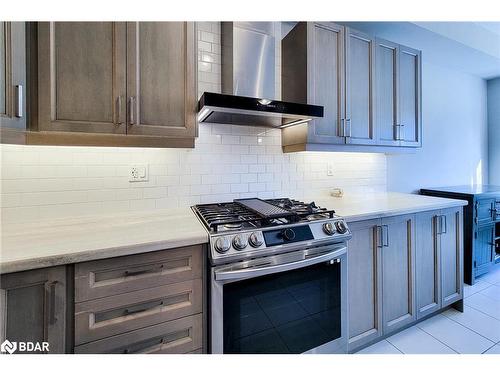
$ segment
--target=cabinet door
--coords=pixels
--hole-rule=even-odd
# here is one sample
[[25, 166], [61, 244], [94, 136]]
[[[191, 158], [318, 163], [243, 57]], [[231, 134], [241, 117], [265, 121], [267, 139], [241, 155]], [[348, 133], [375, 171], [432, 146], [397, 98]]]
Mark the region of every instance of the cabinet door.
[[475, 278], [490, 271], [494, 263], [495, 247], [495, 226], [489, 226], [477, 230], [473, 247], [474, 261], [474, 270]]
[[353, 235], [348, 244], [348, 266], [349, 310], [349, 351], [369, 342], [382, 335], [381, 294], [381, 270], [380, 249], [377, 244], [377, 231], [379, 220], [371, 220], [349, 224]]
[[399, 120], [398, 124], [399, 132], [399, 138], [401, 141], [401, 146], [411, 146], [416, 147], [421, 146], [421, 56], [421, 52], [401, 45], [399, 47]]
[[346, 127], [347, 143], [354, 144], [375, 144], [376, 140], [374, 128], [373, 113], [374, 66], [375, 42], [373, 38], [365, 34], [346, 27]]
[[2, 128], [11, 128], [19, 130], [26, 130], [26, 55], [25, 22], [0, 22], [0, 123]]
[[196, 74], [195, 27], [193, 22], [133, 22], [127, 24], [127, 52], [128, 60], [127, 65], [128, 121], [127, 133], [132, 134], [177, 137], [194, 137], [196, 133]]
[[11, 341], [36, 342], [49, 342], [49, 353], [66, 353], [66, 268], [62, 266], [37, 270], [1, 275], [0, 304], [0, 321], [1, 325], [0, 336], [1, 341], [7, 339]]
[[440, 277], [441, 273], [440, 269], [441, 265], [439, 249], [440, 237], [438, 233], [437, 223], [440, 219], [440, 211], [431, 211], [417, 214], [416, 219], [416, 236], [415, 259], [416, 270], [415, 275], [415, 284], [417, 315], [417, 320], [437, 310], [441, 307], [441, 282]]
[[454, 208], [441, 211], [439, 226], [441, 270], [441, 303], [443, 308], [444, 307], [463, 298], [463, 256], [462, 239], [463, 233], [462, 212], [462, 208]]
[[376, 38], [376, 59], [375, 66], [376, 72], [375, 95], [376, 126], [378, 134], [378, 145], [397, 146], [400, 144], [399, 140], [397, 123], [399, 123], [398, 112], [398, 94], [399, 90], [398, 85], [399, 57], [397, 44], [382, 39]]
[[308, 52], [309, 58], [308, 65], [309, 69], [308, 73], [309, 79], [308, 96], [311, 104], [324, 106], [324, 117], [313, 121], [309, 127], [311, 132], [309, 140], [313, 143], [344, 144], [345, 140], [345, 71], [344, 48], [344, 27], [330, 23], [321, 24], [317, 23], [308, 23], [308, 46], [313, 50]]
[[480, 226], [485, 225], [490, 225], [495, 219], [496, 200], [488, 198], [486, 199], [478, 199], [475, 204], [475, 220], [476, 224]]
[[125, 133], [126, 55], [126, 29], [124, 23], [102, 22], [40, 22], [38, 32], [39, 54], [38, 66], [39, 70], [39, 130], [71, 132], [104, 133]]
[[381, 228], [383, 236], [381, 255], [382, 263], [383, 318], [384, 334], [394, 331], [403, 326], [408, 324], [416, 319], [415, 309], [414, 286], [414, 248], [415, 240], [414, 233], [415, 221], [413, 215], [405, 215], [383, 219]]

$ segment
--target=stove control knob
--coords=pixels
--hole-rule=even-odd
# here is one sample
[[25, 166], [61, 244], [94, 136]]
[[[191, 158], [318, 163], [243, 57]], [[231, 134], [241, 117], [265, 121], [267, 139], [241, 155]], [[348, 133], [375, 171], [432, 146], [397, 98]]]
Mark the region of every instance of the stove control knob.
[[331, 222], [326, 222], [328, 223], [323, 224], [323, 230], [326, 234], [331, 236], [331, 235], [335, 234], [336, 230], [336, 229], [335, 225]]
[[242, 235], [236, 235], [233, 240], [233, 247], [237, 250], [242, 250], [246, 248], [248, 244], [248, 240], [246, 236]]
[[294, 233], [293, 229], [288, 228], [284, 230], [281, 233], [282, 238], [289, 241], [294, 240], [296, 236], [295, 231]]
[[228, 238], [226, 237], [221, 237], [217, 239], [215, 243], [215, 248], [217, 252], [221, 253], [225, 253], [230, 249], [231, 245], [231, 244]]
[[261, 246], [264, 242], [262, 235], [260, 232], [253, 232], [249, 237], [249, 242], [252, 247], [256, 248]]
[[343, 234], [345, 234], [347, 231], [348, 230], [346, 224], [342, 221], [336, 221], [335, 224], [336, 229], [338, 233]]

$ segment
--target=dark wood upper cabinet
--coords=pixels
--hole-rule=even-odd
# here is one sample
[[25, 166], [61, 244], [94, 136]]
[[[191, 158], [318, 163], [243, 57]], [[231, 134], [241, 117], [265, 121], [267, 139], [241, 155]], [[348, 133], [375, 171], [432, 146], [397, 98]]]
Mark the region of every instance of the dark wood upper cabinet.
[[24, 22], [0, 22], [0, 122], [2, 143], [24, 143], [24, 137], [23, 133], [26, 129], [26, 47], [25, 36], [26, 34]]
[[128, 134], [168, 136], [175, 137], [194, 137], [196, 133], [196, 83], [195, 30], [194, 23], [176, 22], [132, 22], [127, 24], [127, 64], [127, 86], [129, 113]]
[[40, 22], [38, 28], [38, 133], [32, 133], [29, 138], [35, 143], [123, 146], [185, 147], [193, 147], [197, 133], [196, 112], [196, 68], [197, 64], [195, 23], [189, 22]]
[[124, 102], [126, 94], [126, 32], [125, 23], [101, 22], [57, 22], [51, 23], [41, 22], [38, 28], [39, 66], [39, 131], [51, 131], [126, 134]]

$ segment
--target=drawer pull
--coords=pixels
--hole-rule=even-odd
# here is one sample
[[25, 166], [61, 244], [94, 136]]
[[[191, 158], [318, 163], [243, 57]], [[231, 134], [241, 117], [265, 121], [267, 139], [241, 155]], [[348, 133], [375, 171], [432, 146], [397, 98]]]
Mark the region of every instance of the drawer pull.
[[159, 301], [159, 303], [157, 302], [155, 302], [146, 306], [143, 305], [141, 306], [132, 307], [125, 309], [125, 315], [130, 315], [139, 313], [147, 311], [163, 305], [163, 301]]
[[[131, 271], [128, 270], [124, 272], [126, 277], [137, 276], [155, 272], [157, 268], [155, 267], [151, 267], [151, 268], [141, 270]], [[162, 264], [159, 268], [160, 272], [163, 267], [163, 265]]]

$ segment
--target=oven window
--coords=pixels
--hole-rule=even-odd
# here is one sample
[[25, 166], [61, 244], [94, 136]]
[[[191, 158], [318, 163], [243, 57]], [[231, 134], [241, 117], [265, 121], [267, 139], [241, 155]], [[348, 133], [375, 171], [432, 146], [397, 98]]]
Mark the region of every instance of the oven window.
[[224, 315], [224, 353], [301, 353], [341, 337], [341, 270], [340, 263], [323, 263], [299, 269], [241, 281], [224, 285], [223, 295]]

